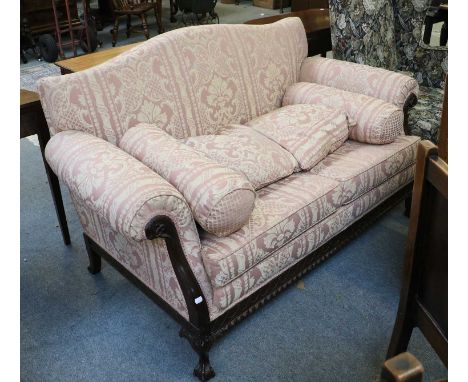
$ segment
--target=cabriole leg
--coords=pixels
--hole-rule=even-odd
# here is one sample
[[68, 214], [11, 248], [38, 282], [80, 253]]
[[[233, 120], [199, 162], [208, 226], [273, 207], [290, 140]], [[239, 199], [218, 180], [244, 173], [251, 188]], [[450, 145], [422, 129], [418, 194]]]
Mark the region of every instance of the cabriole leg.
[[196, 376], [200, 381], [204, 382], [209, 380], [215, 376], [215, 372], [210, 363], [209, 358], [209, 351], [213, 343], [208, 336], [204, 336], [199, 334], [193, 334], [182, 328], [180, 331], [180, 336], [186, 338], [199, 356], [199, 361], [193, 372], [194, 376]]

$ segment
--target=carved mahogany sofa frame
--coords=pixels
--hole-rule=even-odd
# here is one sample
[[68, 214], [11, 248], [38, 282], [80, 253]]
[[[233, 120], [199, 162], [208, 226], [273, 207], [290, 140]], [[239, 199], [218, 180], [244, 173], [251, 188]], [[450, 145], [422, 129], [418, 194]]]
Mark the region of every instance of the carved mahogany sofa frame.
[[199, 361], [193, 372], [200, 381], [207, 381], [216, 375], [210, 363], [209, 352], [214, 342], [222, 336], [233, 326], [254, 312], [275, 296], [336, 252], [372, 225], [382, 216], [402, 201], [406, 200], [407, 215], [411, 197], [412, 183], [410, 183], [363, 216], [353, 224], [284, 272], [276, 277], [245, 299], [224, 312], [221, 316], [210, 322], [209, 313], [205, 297], [193, 273], [183, 252], [180, 240], [175, 226], [172, 220], [165, 216], [157, 216], [148, 223], [145, 229], [146, 235], [149, 240], [164, 238], [174, 271], [183, 293], [189, 316], [188, 321], [167, 303], [117, 261], [87, 235], [83, 234], [89, 260], [88, 270], [93, 274], [99, 273], [101, 269], [101, 258], [103, 258], [151, 299], [181, 325], [180, 336], [186, 338], [199, 357]]

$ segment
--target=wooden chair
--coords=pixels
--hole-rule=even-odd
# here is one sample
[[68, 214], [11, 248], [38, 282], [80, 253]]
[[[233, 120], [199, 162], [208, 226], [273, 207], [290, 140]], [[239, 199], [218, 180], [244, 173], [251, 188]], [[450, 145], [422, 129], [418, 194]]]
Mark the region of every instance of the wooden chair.
[[[112, 46], [115, 47], [119, 28], [119, 22], [121, 17], [127, 17], [127, 38], [130, 37], [131, 31], [134, 31], [145, 34], [146, 39], [149, 39], [149, 33], [146, 15], [147, 12], [154, 11], [159, 33], [163, 33], [164, 31], [162, 23], [162, 0], [112, 0], [114, 20], [114, 27], [112, 31]], [[136, 16], [140, 18], [142, 30], [132, 27], [131, 22], [131, 16]]]
[[448, 307], [447, 303], [448, 287], [447, 283], [448, 263], [448, 165], [438, 155], [438, 147], [429, 141], [421, 141], [418, 147], [416, 168], [413, 192], [412, 204], [400, 301], [397, 317], [387, 355], [389, 359], [406, 350], [414, 327], [418, 327], [427, 339], [445, 365], [448, 366]]

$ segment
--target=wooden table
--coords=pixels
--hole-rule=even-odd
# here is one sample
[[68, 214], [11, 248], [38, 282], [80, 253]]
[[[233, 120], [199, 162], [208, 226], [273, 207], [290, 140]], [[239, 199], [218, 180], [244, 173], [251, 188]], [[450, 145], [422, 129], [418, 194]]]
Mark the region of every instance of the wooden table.
[[41, 153], [47, 176], [49, 185], [54, 203], [57, 216], [65, 245], [70, 245], [70, 237], [60, 187], [58, 178], [53, 172], [45, 159], [44, 152], [46, 144], [50, 138], [48, 127], [40, 102], [38, 94], [21, 88], [20, 93], [20, 138], [37, 134]]
[[308, 45], [308, 55], [313, 56], [319, 54], [325, 57], [327, 51], [332, 50], [329, 9], [308, 9], [301, 11], [293, 12], [246, 21], [246, 24], [252, 24], [259, 25], [272, 23], [287, 17], [298, 17], [302, 20], [307, 35]]
[[95, 66], [105, 62], [110, 59], [141, 44], [141, 42], [131, 44], [100, 51], [89, 54], [71, 58], [59, 61], [55, 63], [60, 69], [62, 74], [68, 74], [81, 71]]

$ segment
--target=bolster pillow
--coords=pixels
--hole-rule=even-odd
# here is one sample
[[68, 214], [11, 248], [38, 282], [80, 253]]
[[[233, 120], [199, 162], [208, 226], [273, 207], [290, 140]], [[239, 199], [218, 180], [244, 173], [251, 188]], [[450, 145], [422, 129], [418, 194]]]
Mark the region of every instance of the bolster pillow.
[[376, 144], [385, 144], [393, 142], [398, 136], [404, 134], [404, 118], [403, 111], [394, 105], [376, 98], [313, 83], [299, 82], [288, 87], [283, 98], [283, 106], [298, 104], [303, 104], [322, 105], [343, 111], [348, 116], [350, 124], [349, 139], [365, 143]]
[[419, 88], [418, 82], [410, 76], [381, 68], [334, 59], [318, 57], [308, 57], [302, 63], [299, 82], [311, 82], [339, 89], [367, 95], [390, 103], [402, 109], [406, 101], [411, 94], [418, 96]]
[[243, 174], [223, 166], [207, 157], [202, 153], [192, 148], [151, 124], [139, 124], [126, 132], [119, 144], [120, 148], [138, 159], [156, 172], [180, 191], [189, 204], [195, 219], [205, 230], [218, 236], [226, 236], [236, 231], [246, 223], [252, 212], [254, 206], [256, 194], [251, 184]]

